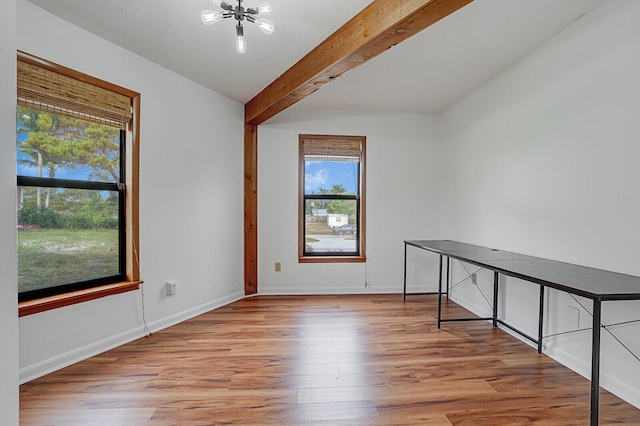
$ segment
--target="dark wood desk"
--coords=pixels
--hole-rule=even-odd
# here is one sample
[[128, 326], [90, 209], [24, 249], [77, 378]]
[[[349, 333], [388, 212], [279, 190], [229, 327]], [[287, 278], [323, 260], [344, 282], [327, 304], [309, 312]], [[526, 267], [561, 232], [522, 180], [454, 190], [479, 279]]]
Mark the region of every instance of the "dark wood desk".
[[[591, 383], [590, 422], [592, 426], [597, 425], [599, 420], [599, 387], [601, 320], [601, 307], [603, 301], [628, 300], [640, 300], [640, 277], [633, 276], [510, 252], [448, 240], [404, 240], [404, 297], [411, 294], [406, 292], [407, 250], [409, 246], [439, 254], [438, 313], [437, 328], [441, 328], [441, 322], [479, 320], [491, 320], [495, 328], [502, 324], [537, 344], [538, 352], [542, 352], [544, 301], [544, 289], [548, 287], [587, 298], [593, 301]], [[480, 318], [442, 318], [441, 301], [443, 293], [442, 285], [444, 256], [447, 260], [447, 283], [446, 294], [448, 294], [449, 270], [450, 259], [455, 259], [494, 271], [493, 310], [492, 317]], [[529, 336], [506, 323], [497, 316], [499, 274], [514, 277], [540, 285], [538, 334], [537, 338]]]

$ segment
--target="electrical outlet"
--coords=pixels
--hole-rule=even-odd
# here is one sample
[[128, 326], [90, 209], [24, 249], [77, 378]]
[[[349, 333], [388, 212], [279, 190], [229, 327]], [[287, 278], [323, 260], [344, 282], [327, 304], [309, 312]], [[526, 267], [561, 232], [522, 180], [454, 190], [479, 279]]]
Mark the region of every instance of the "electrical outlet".
[[275, 272], [281, 272], [281, 262], [275, 262]]
[[477, 285], [477, 273], [473, 273], [472, 272], [471, 277], [472, 284]]
[[165, 284], [165, 288], [166, 296], [171, 296], [176, 294], [176, 282], [166, 282]]

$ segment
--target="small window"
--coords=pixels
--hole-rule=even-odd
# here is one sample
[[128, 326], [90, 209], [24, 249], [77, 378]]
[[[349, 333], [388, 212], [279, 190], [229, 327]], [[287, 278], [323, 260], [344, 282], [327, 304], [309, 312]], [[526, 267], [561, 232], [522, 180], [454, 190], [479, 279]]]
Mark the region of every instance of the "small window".
[[365, 260], [365, 202], [365, 187], [364, 183], [365, 171], [365, 137], [355, 136], [300, 135], [299, 140], [300, 151], [299, 212], [299, 262], [356, 262]]
[[137, 169], [137, 150], [128, 145], [128, 139], [136, 140], [133, 129], [137, 114], [131, 114], [135, 93], [20, 52], [18, 59], [18, 73], [16, 117], [16, 145], [19, 300], [26, 301], [109, 284], [139, 280], [139, 275], [133, 251], [137, 240], [137, 207], [134, 196], [137, 189], [137, 170], [132, 177], [125, 172]]

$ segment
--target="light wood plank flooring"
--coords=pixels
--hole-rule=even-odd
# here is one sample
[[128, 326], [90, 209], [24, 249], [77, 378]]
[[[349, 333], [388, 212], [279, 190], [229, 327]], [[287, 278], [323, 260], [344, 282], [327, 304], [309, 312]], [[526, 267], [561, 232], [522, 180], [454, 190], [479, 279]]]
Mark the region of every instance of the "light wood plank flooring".
[[[447, 323], [438, 331], [435, 320], [436, 296], [412, 296], [404, 303], [401, 295], [369, 295], [365, 296], [321, 296], [255, 297], [239, 301], [20, 386], [21, 425], [182, 425], [246, 424], [255, 425], [526, 425], [587, 425], [589, 417], [589, 382], [506, 333], [483, 322]], [[640, 411], [603, 390], [601, 394], [601, 424], [640, 425]], [[472, 315], [450, 302], [444, 304], [448, 315]]]

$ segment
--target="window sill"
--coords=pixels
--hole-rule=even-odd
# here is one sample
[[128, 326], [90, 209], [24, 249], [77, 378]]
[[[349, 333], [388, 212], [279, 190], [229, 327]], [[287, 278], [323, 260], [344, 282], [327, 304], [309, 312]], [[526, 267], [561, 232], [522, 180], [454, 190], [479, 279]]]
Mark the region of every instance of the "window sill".
[[129, 281], [118, 283], [105, 285], [88, 289], [27, 301], [18, 303], [19, 317], [38, 313], [62, 307], [97, 299], [103, 297], [135, 290], [139, 289], [140, 285], [143, 281]]
[[362, 263], [366, 262], [366, 257], [358, 256], [307, 256], [305, 257], [299, 257], [299, 263]]

